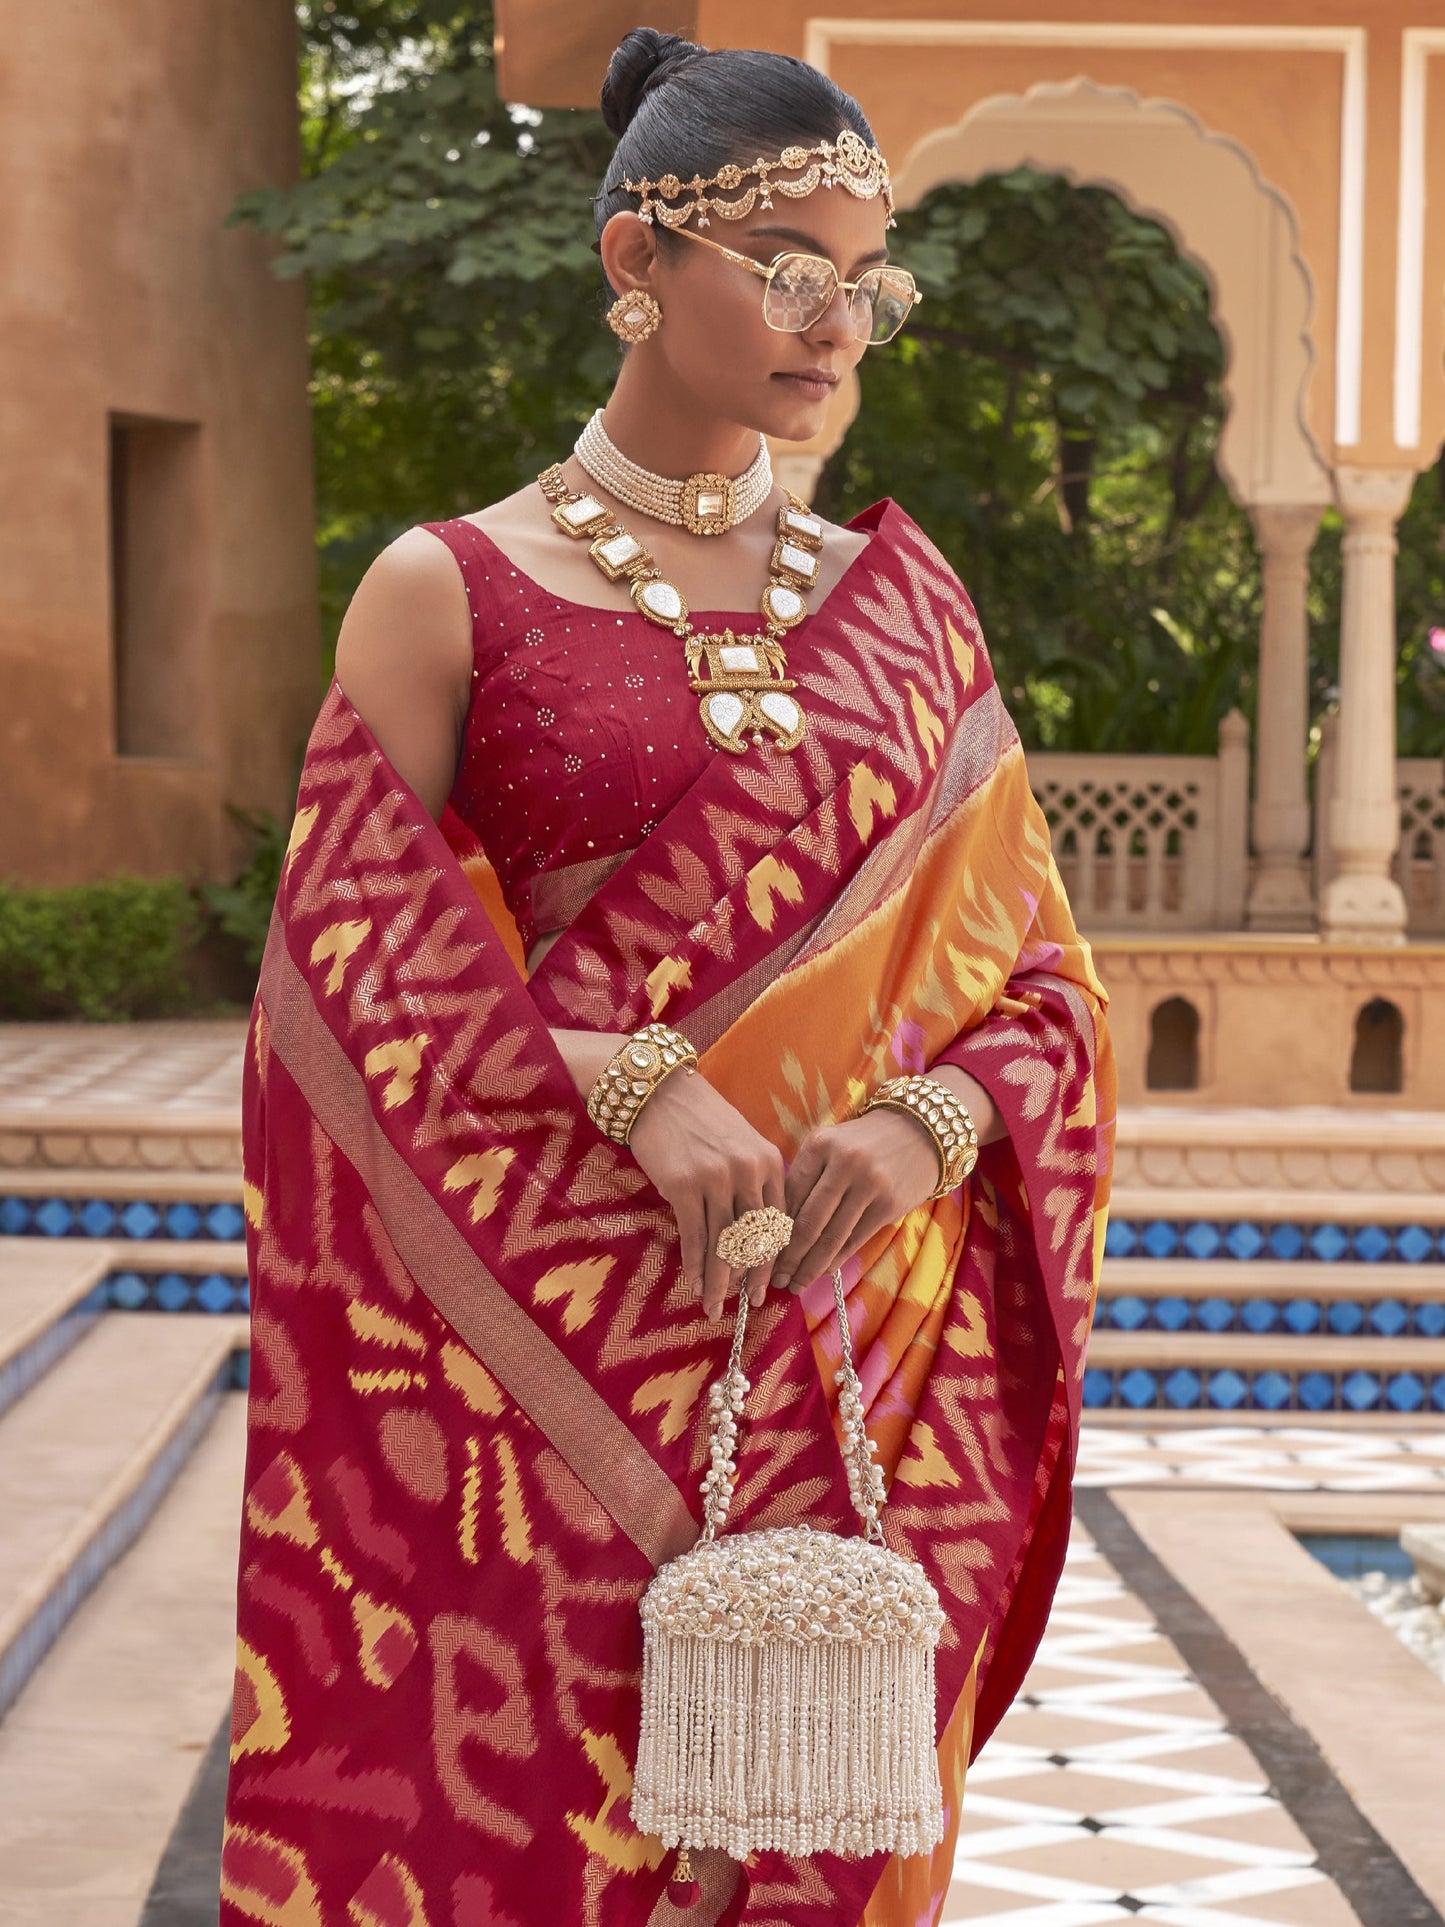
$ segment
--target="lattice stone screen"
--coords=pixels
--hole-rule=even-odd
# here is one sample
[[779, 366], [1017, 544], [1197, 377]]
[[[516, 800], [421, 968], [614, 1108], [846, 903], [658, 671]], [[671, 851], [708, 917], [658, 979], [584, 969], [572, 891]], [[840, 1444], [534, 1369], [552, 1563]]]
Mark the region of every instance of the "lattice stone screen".
[[1247, 879], [1248, 723], [1235, 709], [1221, 721], [1219, 756], [1034, 752], [1027, 757], [1031, 784], [1049, 822], [1055, 858], [1081, 928], [1088, 934], [1106, 931], [1163, 930], [1191, 931], [1242, 927]]
[[1394, 873], [1405, 897], [1410, 929], [1420, 933], [1445, 933], [1445, 786], [1443, 761], [1428, 759], [1402, 759], [1397, 765], [1401, 819], [1401, 841], [1394, 860]]

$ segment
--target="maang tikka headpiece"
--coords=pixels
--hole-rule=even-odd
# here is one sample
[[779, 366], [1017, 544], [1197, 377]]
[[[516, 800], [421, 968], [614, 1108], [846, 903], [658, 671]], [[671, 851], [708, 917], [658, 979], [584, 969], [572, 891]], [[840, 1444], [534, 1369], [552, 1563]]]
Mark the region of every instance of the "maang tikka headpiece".
[[[788, 146], [775, 161], [760, 157], [748, 167], [728, 162], [712, 177], [693, 176], [689, 181], [667, 173], [655, 181], [623, 179], [622, 188], [641, 196], [640, 219], [649, 224], [655, 219], [668, 228], [682, 227], [695, 212], [699, 228], [708, 224], [709, 210], [725, 220], [742, 219], [756, 204], [770, 210], [774, 193], [800, 199], [823, 187], [841, 186], [858, 199], [870, 199], [882, 192], [888, 212], [887, 227], [895, 226], [888, 162], [852, 129], [843, 129], [835, 142], [823, 141], [812, 147]], [[802, 171], [796, 179], [771, 179], [774, 174]], [[713, 196], [706, 191], [717, 186], [725, 192]], [[742, 185], [756, 175], [758, 185]], [[684, 194], [691, 197], [677, 205]]]

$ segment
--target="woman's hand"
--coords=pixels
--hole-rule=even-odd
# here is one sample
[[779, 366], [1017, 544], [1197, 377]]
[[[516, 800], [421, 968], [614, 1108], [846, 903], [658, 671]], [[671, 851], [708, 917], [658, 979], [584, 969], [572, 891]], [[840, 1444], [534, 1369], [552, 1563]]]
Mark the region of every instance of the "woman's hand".
[[[672, 1208], [678, 1223], [684, 1268], [710, 1320], [719, 1318], [726, 1297], [745, 1274], [717, 1257], [714, 1246], [721, 1229], [746, 1210], [768, 1205], [784, 1207], [785, 1167], [781, 1153], [699, 1072], [671, 1071], [647, 1099], [631, 1128], [628, 1145], [644, 1172]], [[777, 1259], [746, 1272], [750, 1304], [761, 1305]]]
[[939, 1181], [939, 1160], [933, 1139], [922, 1121], [898, 1110], [881, 1107], [814, 1130], [803, 1139], [787, 1172], [784, 1207], [796, 1220], [790, 1243], [773, 1265], [773, 1282], [796, 1291], [843, 1263], [885, 1225], [893, 1224], [929, 1197]]
[[[773, 1267], [773, 1283], [797, 1291], [850, 1258], [885, 1224], [894, 1223], [930, 1197], [939, 1180], [938, 1152], [924, 1121], [896, 1108], [880, 1107], [815, 1130], [802, 1140], [787, 1173], [785, 1209], [796, 1219], [792, 1239]], [[980, 1146], [1007, 1134], [1007, 1123], [984, 1086], [957, 1066], [937, 1065], [929, 1072], [962, 1099], [975, 1126]]]

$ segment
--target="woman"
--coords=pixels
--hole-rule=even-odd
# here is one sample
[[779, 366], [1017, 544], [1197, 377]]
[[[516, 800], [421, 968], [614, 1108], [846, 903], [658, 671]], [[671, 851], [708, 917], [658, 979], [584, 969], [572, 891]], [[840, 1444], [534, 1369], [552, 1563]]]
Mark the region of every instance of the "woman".
[[[1103, 990], [1071, 915], [970, 599], [937, 550], [891, 499], [834, 528], [772, 486], [764, 442], [817, 434], [834, 384], [907, 316], [907, 267], [886, 265], [892, 191], [859, 106], [803, 62], [635, 31], [614, 54], [601, 100], [619, 143], [597, 203], [599, 250], [625, 355], [611, 399], [567, 459], [493, 507], [409, 530], [377, 558], [353, 599], [308, 755], [248, 1044], [244, 1101], [253, 1355], [222, 1920], [430, 1927], [667, 1921], [898, 1925], [939, 1918], [968, 1762], [1009, 1703], [1036, 1647], [1065, 1551], [1083, 1355], [1107, 1213], [1115, 1085]], [[854, 1530], [837, 1435], [832, 1270], [840, 1268], [893, 1546], [922, 1560], [944, 1604], [937, 1729], [947, 1835], [931, 1855], [694, 1855], [701, 1902], [685, 1917], [668, 1893], [675, 1854], [631, 1824], [644, 1586], [698, 1532], [708, 1387], [727, 1361], [726, 1296], [748, 1291], [748, 1429], [729, 1529], [799, 1521]], [[769, 1208], [794, 1220], [785, 1249], [748, 1269], [728, 1263], [727, 1226]], [[678, 1048], [630, 1089], [619, 1055], [646, 1024]], [[925, 1073], [943, 1112], [875, 1103], [887, 1080]], [[973, 1164], [936, 1121], [961, 1107], [981, 1147]]]

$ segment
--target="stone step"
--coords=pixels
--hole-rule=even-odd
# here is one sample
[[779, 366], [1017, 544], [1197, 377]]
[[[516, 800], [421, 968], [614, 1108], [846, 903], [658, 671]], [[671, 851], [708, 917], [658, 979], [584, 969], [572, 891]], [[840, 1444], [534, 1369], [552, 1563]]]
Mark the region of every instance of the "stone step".
[[0, 1414], [6, 1410], [93, 1325], [101, 1314], [107, 1294], [102, 1282], [111, 1268], [107, 1251], [79, 1240], [61, 1245], [24, 1238], [0, 1238]]
[[1431, 1414], [1438, 1425], [1445, 1416], [1445, 1338], [1295, 1334], [1291, 1332], [1119, 1331], [1096, 1327], [1090, 1338], [1082, 1394], [1086, 1412], [1114, 1409], [1191, 1411], [1201, 1416], [1289, 1411], [1297, 1416], [1340, 1412], [1380, 1419]]
[[1350, 1190], [1169, 1184], [1116, 1183], [1111, 1190], [1110, 1221], [1163, 1219], [1216, 1222], [1379, 1224], [1417, 1225], [1445, 1230], [1445, 1191], [1398, 1190], [1378, 1184]]
[[120, 1202], [139, 1199], [241, 1202], [243, 1173], [234, 1158], [213, 1169], [102, 1168], [91, 1166], [0, 1168], [0, 1199], [20, 1197], [77, 1199], [102, 1198]]
[[233, 1377], [232, 1353], [245, 1342], [246, 1319], [187, 1314], [152, 1319], [107, 1313], [0, 1417], [0, 1714], [11, 1704], [82, 1598], [137, 1535], [212, 1419]]
[[1445, 1302], [1445, 1264], [1381, 1262], [1212, 1258], [1153, 1259], [1146, 1257], [1105, 1257], [1101, 1279], [1100, 1296], [1148, 1298], [1307, 1298], [1373, 1301], [1378, 1299]]
[[1445, 1374], [1445, 1339], [1318, 1336], [1314, 1335], [1188, 1332], [1171, 1333], [1095, 1331], [1089, 1343], [1089, 1362], [1119, 1366], [1200, 1359], [1209, 1363], [1263, 1369], [1273, 1363], [1285, 1368], [1341, 1369], [1341, 1353], [1347, 1353], [1346, 1366], [1377, 1370], [1417, 1369]]
[[225, 1733], [233, 1677], [238, 1543], [245, 1447], [245, 1399], [228, 1395], [141, 1535], [81, 1604], [0, 1726], [0, 1846], [6, 1927], [137, 1927], [150, 1895], [157, 1919], [215, 1923], [218, 1861], [219, 1837], [180, 1857], [165, 1848], [200, 1772], [212, 1782], [225, 1771]]

